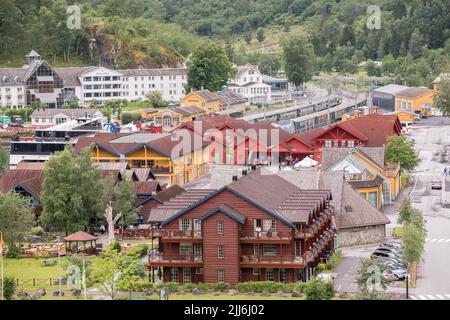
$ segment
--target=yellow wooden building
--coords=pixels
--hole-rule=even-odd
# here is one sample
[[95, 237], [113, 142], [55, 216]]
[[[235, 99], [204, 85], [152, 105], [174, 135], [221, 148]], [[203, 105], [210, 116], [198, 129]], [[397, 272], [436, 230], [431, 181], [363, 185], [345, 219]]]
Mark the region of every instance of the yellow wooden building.
[[160, 110], [145, 117], [146, 121], [156, 126], [171, 127], [175, 127], [183, 122], [192, 121], [197, 119], [201, 116], [206, 114], [205, 110], [196, 106], [185, 106], [181, 107], [171, 108]]
[[130, 168], [150, 168], [156, 179], [163, 183], [170, 185], [176, 184], [182, 185], [202, 176], [208, 173], [209, 143], [199, 140], [199, 143], [194, 142], [193, 134], [184, 141], [184, 136], [178, 141], [174, 140], [171, 134], [152, 134], [146, 133], [124, 134], [112, 134], [98, 133], [92, 137], [81, 137], [75, 146], [75, 151], [78, 152], [87, 147], [92, 147], [92, 160], [99, 162], [127, 162]]
[[221, 111], [222, 105], [220, 98], [217, 94], [212, 92], [208, 90], [201, 90], [197, 91], [192, 91], [185, 96], [181, 100], [181, 107], [190, 106], [195, 106], [201, 108], [208, 114], [217, 113]]
[[433, 99], [434, 91], [430, 89], [421, 87], [411, 87], [400, 91], [395, 94], [395, 111], [406, 111], [411, 113], [427, 115], [433, 115], [432, 105], [433, 107]]
[[[326, 171], [343, 171], [345, 178], [360, 195], [368, 201], [376, 208], [379, 209], [385, 204], [389, 203], [397, 197], [401, 189], [400, 168], [400, 164], [384, 164], [384, 148], [371, 148], [363, 147], [354, 149], [328, 148], [324, 148], [323, 153], [324, 159], [337, 159], [329, 165], [324, 161]], [[336, 155], [327, 155], [331, 153]]]

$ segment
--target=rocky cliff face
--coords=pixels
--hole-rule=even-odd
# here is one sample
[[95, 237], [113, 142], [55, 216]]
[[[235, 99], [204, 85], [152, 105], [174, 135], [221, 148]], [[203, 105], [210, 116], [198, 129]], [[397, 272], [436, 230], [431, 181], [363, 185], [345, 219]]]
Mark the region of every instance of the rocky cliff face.
[[84, 54], [90, 65], [101, 65], [111, 69], [126, 68], [138, 68], [181, 67], [183, 63], [184, 58], [170, 49], [158, 44], [154, 46], [152, 52], [148, 53], [144, 45], [136, 48], [129, 42], [118, 39], [112, 35], [108, 34], [102, 26], [97, 25], [89, 27], [88, 32], [89, 37], [85, 43]]

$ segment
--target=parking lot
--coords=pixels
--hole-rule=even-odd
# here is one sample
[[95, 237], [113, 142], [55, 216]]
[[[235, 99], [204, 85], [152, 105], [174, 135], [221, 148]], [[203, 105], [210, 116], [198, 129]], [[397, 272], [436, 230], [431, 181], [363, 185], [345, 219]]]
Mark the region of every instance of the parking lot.
[[[410, 298], [417, 300], [437, 300], [450, 299], [450, 274], [448, 270], [450, 263], [450, 208], [443, 208], [440, 203], [441, 199], [441, 190], [431, 190], [431, 183], [438, 179], [442, 179], [444, 166], [449, 164], [442, 162], [440, 154], [444, 148], [450, 145], [450, 118], [432, 117], [418, 122], [410, 129], [407, 135], [408, 139], [413, 140], [417, 151], [421, 160], [420, 164], [413, 173], [416, 182], [411, 191], [411, 199], [414, 207], [421, 209], [427, 222], [426, 226], [428, 233], [428, 238], [425, 245], [424, 260], [418, 267], [417, 287], [410, 290]], [[376, 244], [371, 246], [346, 248], [342, 249], [344, 256], [342, 263], [335, 270], [335, 281], [336, 289], [340, 292], [357, 292], [357, 286], [355, 282], [358, 275], [357, 271], [360, 257], [368, 258], [377, 246]], [[397, 203], [387, 208], [387, 215], [392, 222], [387, 228], [389, 236], [393, 228], [397, 223], [398, 210], [400, 203]], [[388, 291], [390, 292], [404, 295], [405, 291], [397, 282], [397, 287], [391, 286]], [[446, 157], [450, 156], [449, 152]]]

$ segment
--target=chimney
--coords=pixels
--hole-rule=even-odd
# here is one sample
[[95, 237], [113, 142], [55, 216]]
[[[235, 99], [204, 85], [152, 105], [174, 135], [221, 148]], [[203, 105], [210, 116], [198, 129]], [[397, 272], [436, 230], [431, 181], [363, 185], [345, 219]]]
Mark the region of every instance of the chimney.
[[233, 183], [234, 181], [238, 181], [238, 176], [237, 175], [233, 175], [232, 178]]

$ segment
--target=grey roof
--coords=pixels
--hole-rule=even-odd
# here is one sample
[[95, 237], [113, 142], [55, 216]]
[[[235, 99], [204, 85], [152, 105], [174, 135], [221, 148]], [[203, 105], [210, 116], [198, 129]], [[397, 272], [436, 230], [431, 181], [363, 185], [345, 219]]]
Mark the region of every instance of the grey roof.
[[395, 84], [389, 84], [389, 85], [382, 87], [377, 88], [372, 91], [377, 92], [384, 93], [388, 94], [395, 95], [400, 91], [408, 88], [409, 87]]
[[199, 90], [194, 92], [201, 97], [206, 101], [211, 101], [220, 100], [219, 96], [217, 94], [206, 89], [204, 90]]
[[134, 134], [128, 135], [115, 139], [108, 141], [111, 143], [147, 143], [154, 140], [170, 135], [170, 133], [136, 133]]
[[354, 151], [359, 153], [365, 157], [369, 160], [373, 162], [381, 168], [384, 168], [384, 147], [357, 147], [355, 148], [323, 148], [322, 152], [321, 169], [326, 170], [339, 161], [343, 159]]
[[339, 172], [324, 172], [321, 176], [321, 188], [330, 188], [333, 195], [331, 203], [335, 209], [337, 229], [341, 229], [366, 226], [390, 224], [390, 220], [381, 212], [372, 206], [367, 200], [362, 198], [359, 194], [343, 177], [343, 171]]
[[78, 86], [82, 86], [79, 80], [79, 76], [84, 73], [88, 71], [90, 71], [96, 69], [97, 67], [92, 66], [90, 67], [74, 67], [56, 68], [54, 69], [60, 76], [63, 80], [66, 87]]
[[132, 69], [118, 70], [116, 71], [121, 73], [125, 76], [131, 77], [136, 76], [156, 76], [177, 75], [187, 75], [187, 69], [185, 68], [161, 68], [143, 69], [139, 68], [137, 69]]
[[424, 94], [432, 92], [432, 90], [428, 88], [422, 87], [409, 87], [411, 88], [407, 88], [396, 93], [396, 96], [404, 97], [409, 98], [413, 98], [424, 95]]
[[384, 182], [384, 178], [381, 176], [377, 174], [377, 175], [374, 179], [370, 180], [366, 180], [358, 181], [359, 180], [353, 181], [349, 181], [349, 182], [353, 187], [357, 189], [362, 188], [370, 188], [379, 186]]
[[390, 220], [381, 212], [372, 206], [367, 200], [362, 198], [346, 181], [343, 181], [342, 190], [342, 197], [340, 213], [337, 216], [337, 227], [341, 229], [357, 227], [389, 224]]
[[267, 75], [262, 75], [262, 79], [264, 83], [288, 83], [288, 79], [286, 78], [278, 78]]
[[227, 105], [241, 104], [246, 102], [246, 101], [241, 95], [234, 92], [230, 90], [225, 90], [227, 91], [220, 91], [215, 93], [219, 96], [219, 97], [222, 103], [222, 104]]
[[35, 50], [31, 50], [26, 56], [27, 57], [41, 57]]
[[94, 116], [97, 112], [101, 112], [99, 110], [93, 109], [59, 109], [47, 108], [45, 109], [36, 109], [31, 115], [32, 119], [34, 117], [52, 117], [58, 114], [63, 114], [70, 117], [83, 118], [87, 115], [89, 117], [90, 117]]

